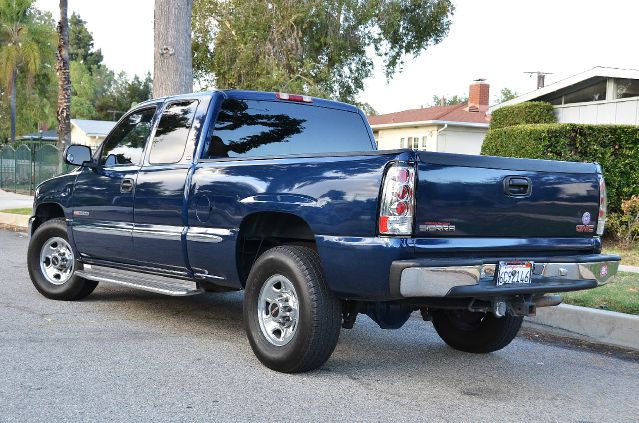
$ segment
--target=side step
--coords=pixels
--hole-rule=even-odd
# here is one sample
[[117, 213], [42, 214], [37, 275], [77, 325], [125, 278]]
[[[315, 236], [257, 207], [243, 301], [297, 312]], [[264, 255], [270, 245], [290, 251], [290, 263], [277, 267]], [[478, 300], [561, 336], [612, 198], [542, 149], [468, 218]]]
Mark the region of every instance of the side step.
[[91, 280], [101, 282], [111, 283], [156, 293], [173, 296], [188, 296], [203, 293], [204, 289], [198, 288], [194, 281], [177, 279], [168, 277], [112, 268], [108, 267], [84, 264], [84, 269], [74, 272], [79, 276]]

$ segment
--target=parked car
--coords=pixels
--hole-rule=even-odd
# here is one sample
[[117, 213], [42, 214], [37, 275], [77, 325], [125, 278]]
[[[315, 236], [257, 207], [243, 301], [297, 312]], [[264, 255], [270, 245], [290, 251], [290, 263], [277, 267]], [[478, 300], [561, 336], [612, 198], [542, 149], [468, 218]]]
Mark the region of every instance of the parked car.
[[376, 151], [374, 137], [363, 113], [351, 105], [304, 96], [231, 90], [192, 94], [152, 100], [136, 106], [120, 120], [94, 155], [85, 146], [71, 145], [65, 152], [66, 161], [78, 167], [70, 173], [45, 181], [36, 190], [27, 265], [34, 285], [47, 298], [78, 301], [91, 293], [101, 281], [169, 295], [194, 295], [209, 291], [244, 290], [244, 322], [250, 346], [263, 364], [281, 372], [299, 372], [317, 368], [329, 358], [336, 345], [341, 328], [352, 328], [358, 314], [366, 314], [384, 329], [398, 329], [418, 310], [449, 346], [466, 352], [487, 353], [506, 347], [517, 334], [524, 316], [535, 314], [536, 308], [560, 304], [558, 293], [594, 288], [608, 282], [617, 271], [619, 256], [601, 254], [601, 241], [606, 215], [605, 184], [598, 164], [459, 155], [407, 150]]

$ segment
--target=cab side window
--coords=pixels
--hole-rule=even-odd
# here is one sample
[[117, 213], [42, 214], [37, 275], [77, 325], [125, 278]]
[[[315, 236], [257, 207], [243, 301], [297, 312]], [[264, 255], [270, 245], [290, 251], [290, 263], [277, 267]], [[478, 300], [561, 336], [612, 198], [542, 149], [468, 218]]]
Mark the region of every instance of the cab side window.
[[122, 165], [135, 165], [141, 163], [145, 144], [151, 130], [151, 124], [156, 108], [152, 107], [134, 112], [126, 117], [113, 129], [103, 147], [100, 158], [100, 164], [108, 167]]
[[186, 144], [198, 104], [198, 100], [187, 100], [172, 103], [166, 106], [158, 123], [151, 146], [149, 161], [152, 164], [169, 164], [179, 162], [183, 157]]

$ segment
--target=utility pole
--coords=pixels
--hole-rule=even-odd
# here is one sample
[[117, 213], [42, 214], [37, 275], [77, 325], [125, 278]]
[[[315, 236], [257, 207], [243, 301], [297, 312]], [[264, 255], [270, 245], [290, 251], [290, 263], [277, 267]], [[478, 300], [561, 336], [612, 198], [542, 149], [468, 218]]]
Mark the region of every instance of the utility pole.
[[545, 75], [549, 75], [553, 73], [538, 71], [534, 71], [532, 72], [523, 72], [530, 75], [531, 76], [536, 75], [537, 77], [537, 89], [543, 88], [545, 85]]

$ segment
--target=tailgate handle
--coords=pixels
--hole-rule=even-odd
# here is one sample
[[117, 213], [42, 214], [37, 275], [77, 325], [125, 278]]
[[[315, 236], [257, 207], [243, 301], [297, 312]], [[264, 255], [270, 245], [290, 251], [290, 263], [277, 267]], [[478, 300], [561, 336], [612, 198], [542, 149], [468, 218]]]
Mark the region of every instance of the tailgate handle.
[[512, 196], [519, 197], [526, 196], [530, 195], [531, 189], [531, 183], [530, 179], [526, 177], [514, 176], [509, 176], [504, 179], [504, 190], [507, 195]]

